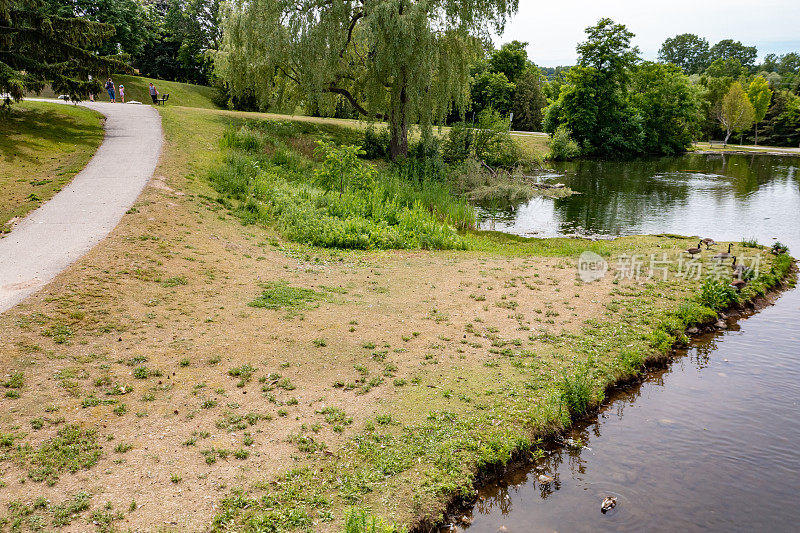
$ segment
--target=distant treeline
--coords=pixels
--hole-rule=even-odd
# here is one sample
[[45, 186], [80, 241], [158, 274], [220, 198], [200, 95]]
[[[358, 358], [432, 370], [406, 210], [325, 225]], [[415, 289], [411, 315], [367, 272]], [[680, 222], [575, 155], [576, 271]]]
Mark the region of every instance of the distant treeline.
[[[9, 0], [0, 7], [12, 30], [0, 37], [7, 54], [0, 61], [0, 88], [16, 97], [51, 82], [65, 93], [81, 97], [97, 87], [89, 74], [126, 64], [147, 77], [216, 86], [218, 104], [236, 109], [286, 111], [346, 118], [382, 119], [391, 124], [393, 155], [407, 153], [406, 131], [412, 123], [427, 131], [432, 124], [474, 123], [484, 109], [508, 118], [513, 129], [550, 132], [563, 157], [580, 155], [603, 156], [677, 153], [697, 139], [719, 139], [793, 146], [800, 144], [800, 53], [768, 54], [759, 65], [757, 48], [728, 38], [712, 45], [697, 34], [680, 34], [665, 40], [655, 62], [643, 61], [626, 27], [607, 18], [586, 29], [587, 39], [577, 45], [578, 61], [574, 66], [538, 67], [528, 58], [526, 42], [514, 41], [495, 48], [481, 36], [516, 12], [517, 1], [491, 0], [474, 13], [465, 6], [457, 6], [472, 27], [467, 31], [455, 26], [442, 29], [438, 22], [456, 5], [445, 2], [411, 3], [408, 10], [390, 0], [303, 3], [299, 0], [253, 0], [226, 3], [221, 0]], [[45, 47], [47, 38], [66, 38], [72, 48]], [[314, 4], [318, 16], [306, 18], [304, 8]], [[31, 35], [30, 26], [38, 27], [43, 35]], [[48, 37], [45, 28], [55, 28]]]

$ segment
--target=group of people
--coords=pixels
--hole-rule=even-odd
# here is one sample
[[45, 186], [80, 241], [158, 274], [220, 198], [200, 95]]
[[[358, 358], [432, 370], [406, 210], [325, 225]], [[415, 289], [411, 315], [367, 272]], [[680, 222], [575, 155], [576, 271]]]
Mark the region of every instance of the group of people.
[[[112, 103], [116, 103], [116, 93], [118, 89], [120, 99], [122, 103], [125, 103], [125, 88], [123, 84], [120, 84], [117, 89], [111, 77], [110, 76], [104, 86]], [[154, 104], [157, 104], [158, 96], [159, 94], [156, 88], [151, 81], [149, 84], [149, 93]], [[90, 101], [95, 102], [94, 94], [89, 94]]]

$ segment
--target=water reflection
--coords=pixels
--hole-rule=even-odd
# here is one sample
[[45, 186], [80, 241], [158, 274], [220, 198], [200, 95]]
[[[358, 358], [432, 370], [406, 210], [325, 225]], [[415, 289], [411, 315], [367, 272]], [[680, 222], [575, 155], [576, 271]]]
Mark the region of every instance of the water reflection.
[[[796, 531], [800, 518], [800, 353], [800, 289], [783, 294], [777, 304], [731, 326], [727, 331], [706, 335], [680, 353], [669, 367], [650, 373], [642, 383], [616, 392], [595, 419], [572, 429], [567, 438], [584, 446], [552, 444], [541, 461], [528, 470], [516, 472], [484, 490], [471, 515], [469, 533], [504, 531], [631, 531], [654, 530]], [[796, 254], [800, 253], [800, 187], [798, 169], [800, 158], [765, 156], [690, 156], [633, 162], [579, 162], [559, 165], [565, 183], [584, 194], [561, 200], [537, 199], [509, 213], [495, 215], [496, 228], [521, 234], [537, 230], [539, 236], [573, 233], [608, 234], [671, 233], [709, 235], [720, 241], [753, 237], [766, 245], [779, 238]], [[618, 506], [606, 515], [600, 513], [600, 501], [610, 494], [618, 499]], [[552, 483], [539, 483], [539, 474], [556, 477]]]
[[480, 227], [530, 236], [552, 236], [576, 233], [614, 235], [662, 232], [664, 225], [679, 228], [691, 234], [697, 233], [694, 227], [712, 224], [744, 230], [742, 209], [750, 216], [755, 212], [766, 213], [774, 209], [781, 213], [797, 205], [800, 189], [797, 169], [800, 164], [800, 158], [759, 155], [690, 155], [680, 157], [651, 159], [624, 162], [614, 161], [586, 161], [555, 163], [555, 169], [563, 176], [552, 180], [562, 181], [580, 194], [562, 199], [536, 198], [511, 210], [482, 214]]

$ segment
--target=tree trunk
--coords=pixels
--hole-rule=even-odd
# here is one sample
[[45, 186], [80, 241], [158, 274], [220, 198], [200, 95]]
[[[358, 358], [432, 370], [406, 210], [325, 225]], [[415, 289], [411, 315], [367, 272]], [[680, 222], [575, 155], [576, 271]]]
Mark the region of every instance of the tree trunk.
[[755, 144], [757, 147], [758, 143], [758, 131], [757, 124], [758, 126], [757, 122], [754, 127], [755, 133]]
[[408, 156], [408, 138], [407, 107], [408, 99], [404, 80], [400, 80], [401, 85], [397, 99], [393, 103], [389, 118], [391, 135], [390, 146], [390, 157], [392, 161], [397, 161], [399, 158]]
[[729, 130], [726, 132], [726, 136], [723, 143], [724, 145], [728, 145], [727, 144], [732, 132], [733, 131]]

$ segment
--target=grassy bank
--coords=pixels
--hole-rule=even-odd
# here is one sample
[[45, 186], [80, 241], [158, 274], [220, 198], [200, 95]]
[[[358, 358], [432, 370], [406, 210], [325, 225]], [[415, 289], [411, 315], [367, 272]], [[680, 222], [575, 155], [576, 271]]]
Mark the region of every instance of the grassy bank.
[[[252, 173], [244, 182], [213, 177], [237, 155], [286, 181], [279, 186], [325, 213], [331, 196], [320, 183], [306, 182], [309, 170], [325, 165], [306, 137], [321, 135], [263, 123], [251, 148], [240, 147], [242, 127], [259, 116], [168, 107], [161, 110], [167, 143], [154, 180], [109, 238], [41, 292], [0, 317], [6, 349], [0, 357], [0, 404], [0, 506], [9, 524], [18, 519], [21, 529], [70, 521], [73, 528], [140, 529], [245, 531], [362, 531], [377, 515], [388, 529], [434, 522], [452, 497], [469, 498], [477, 474], [520, 453], [537, 454], [537, 439], [561, 427], [602, 399], [605, 386], [639, 371], [647, 358], [663, 356], [691, 322], [711, 319], [715, 310], [763, 292], [791, 266], [790, 260], [764, 254], [759, 278], [738, 294], [720, 284], [677, 276], [678, 262], [668, 265], [668, 279], [627, 276], [622, 254], [676, 258], [697, 239], [668, 236], [631, 237], [597, 242], [575, 239], [527, 239], [500, 234], [448, 230], [470, 244], [467, 250], [325, 248], [293, 241], [274, 210], [252, 223], [246, 216], [248, 199], [277, 206]], [[576, 259], [586, 249], [607, 259], [611, 272], [589, 285], [576, 278]], [[757, 249], [736, 243], [733, 253], [751, 256]], [[702, 265], [713, 267], [710, 251], [701, 255]], [[298, 175], [293, 174], [282, 161], [294, 161]]]
[[800, 148], [794, 147], [758, 146], [750, 145], [737, 145], [732, 143], [727, 145], [722, 145], [718, 143], [712, 144], [705, 142], [697, 142], [692, 146], [692, 151], [715, 153], [764, 153], [776, 155], [800, 155]]
[[104, 138], [102, 115], [81, 107], [35, 102], [26, 102], [13, 105], [7, 115], [0, 117], [0, 232], [11, 230], [7, 223], [13, 218], [20, 218], [46, 201], [61, 189], [85, 166]]
[[[152, 102], [149, 92], [149, 83], [153, 82], [160, 94], [170, 94], [168, 105], [210, 109], [218, 109], [213, 101], [214, 91], [212, 87], [156, 79], [139, 76], [116, 74], [112, 78], [117, 87], [121, 84], [125, 86], [125, 102], [138, 101], [148, 105]], [[104, 90], [94, 96], [97, 102], [109, 102], [108, 93]], [[47, 87], [38, 96], [45, 98], [54, 98], [58, 96]], [[117, 101], [121, 101], [117, 90]], [[32, 97], [37, 95], [31, 94]]]

